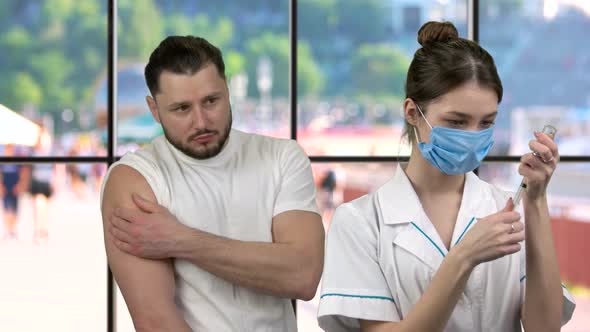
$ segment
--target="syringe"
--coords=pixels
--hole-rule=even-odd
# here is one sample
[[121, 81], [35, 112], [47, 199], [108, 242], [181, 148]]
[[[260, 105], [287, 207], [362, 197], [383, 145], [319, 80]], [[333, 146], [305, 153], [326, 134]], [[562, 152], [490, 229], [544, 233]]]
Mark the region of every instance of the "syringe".
[[[517, 207], [521, 200], [523, 191], [527, 188], [525, 181], [524, 183], [524, 178], [523, 178], [513, 198], [513, 203], [515, 208]], [[541, 133], [545, 133], [547, 135], [552, 139], [554, 139], [557, 129], [554, 127], [550, 125], [545, 125]]]

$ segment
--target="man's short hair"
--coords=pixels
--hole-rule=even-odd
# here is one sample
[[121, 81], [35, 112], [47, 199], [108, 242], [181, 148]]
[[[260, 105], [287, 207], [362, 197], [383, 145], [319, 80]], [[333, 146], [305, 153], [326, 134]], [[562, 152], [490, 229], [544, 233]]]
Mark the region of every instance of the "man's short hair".
[[150, 56], [149, 61], [145, 68], [145, 77], [147, 85], [152, 95], [155, 96], [159, 91], [159, 79], [162, 72], [167, 71], [178, 74], [183, 74], [192, 75], [208, 64], [213, 64], [217, 69], [220, 76], [225, 80], [225, 65], [223, 60], [221, 51], [216, 47], [203, 38], [192, 36], [169, 36], [160, 43]]

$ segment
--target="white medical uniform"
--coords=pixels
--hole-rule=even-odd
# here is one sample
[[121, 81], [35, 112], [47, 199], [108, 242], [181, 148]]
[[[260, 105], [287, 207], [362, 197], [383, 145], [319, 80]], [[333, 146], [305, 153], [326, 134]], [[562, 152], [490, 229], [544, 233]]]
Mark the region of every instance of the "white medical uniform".
[[[325, 264], [318, 317], [320, 325], [325, 331], [359, 331], [359, 319], [396, 322], [405, 318], [424, 293], [448, 252], [435, 228], [426, 215], [412, 186], [404, 171], [398, 166], [395, 176], [378, 190], [353, 201], [342, 205], [335, 212], [328, 235]], [[500, 331], [521, 331], [519, 312], [524, 300], [526, 277], [524, 242], [520, 252], [478, 265], [472, 272], [465, 288], [444, 330], [449, 332]], [[452, 238], [451, 247], [455, 246], [478, 220], [502, 209], [511, 195], [479, 179], [474, 173], [470, 172], [466, 176], [463, 196]], [[564, 303], [562, 325], [571, 318], [576, 303], [563, 286]]]
[[[286, 211], [299, 210], [319, 213], [315, 198], [315, 188], [309, 158], [294, 140], [278, 139], [232, 130], [226, 145], [216, 157], [198, 161], [182, 153], [161, 136], [142, 149], [127, 154], [115, 165], [124, 164], [137, 170], [145, 179], [154, 193], [159, 204], [163, 205], [184, 224], [213, 234], [244, 241], [272, 242], [272, 218]], [[296, 322], [291, 300], [269, 295], [231, 283], [183, 259], [174, 259], [176, 301], [186, 321], [194, 331], [241, 331], [296, 332]]]

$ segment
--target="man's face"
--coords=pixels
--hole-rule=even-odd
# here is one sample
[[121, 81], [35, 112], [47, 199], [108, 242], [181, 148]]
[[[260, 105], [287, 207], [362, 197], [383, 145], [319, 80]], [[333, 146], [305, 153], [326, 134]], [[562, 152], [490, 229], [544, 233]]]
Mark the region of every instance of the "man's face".
[[229, 136], [232, 120], [228, 89], [225, 81], [219, 74], [215, 66], [211, 64], [207, 64], [193, 75], [177, 74], [167, 71], [162, 72], [159, 79], [160, 90], [153, 98], [148, 96], [147, 101], [155, 120], [162, 125], [166, 137], [171, 144], [186, 155], [198, 159], [206, 159], [216, 156], [223, 148]]

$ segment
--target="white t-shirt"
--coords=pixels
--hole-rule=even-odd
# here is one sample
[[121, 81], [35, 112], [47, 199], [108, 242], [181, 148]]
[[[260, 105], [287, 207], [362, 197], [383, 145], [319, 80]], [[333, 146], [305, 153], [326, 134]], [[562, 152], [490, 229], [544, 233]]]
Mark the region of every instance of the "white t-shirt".
[[[394, 177], [375, 192], [340, 206], [335, 212], [329, 229], [319, 311], [319, 324], [326, 331], [359, 331], [359, 319], [366, 320], [397, 322], [405, 318], [424, 293], [448, 252], [434, 227], [423, 210], [419, 200], [409, 180], [399, 165]], [[520, 252], [478, 265], [472, 272], [444, 330], [448, 332], [521, 331], [519, 311], [524, 300], [526, 281], [526, 266], [525, 243]], [[476, 223], [478, 219], [497, 212], [505, 206], [510, 194], [481, 180], [471, 172], [466, 175], [462, 200], [451, 242], [451, 250]], [[576, 303], [563, 286], [563, 325], [571, 318]]]
[[[135, 152], [126, 154], [120, 161], [113, 165], [125, 164], [139, 171], [151, 187], [159, 204], [163, 205], [184, 224], [213, 234], [244, 241], [272, 242], [272, 218], [280, 213], [291, 210], [301, 210], [319, 213], [315, 199], [315, 189], [309, 159], [295, 141], [249, 134], [233, 129], [226, 145], [218, 155], [206, 160], [196, 160], [175, 149], [163, 135], [155, 139], [150, 145]], [[194, 331], [296, 331], [296, 322], [290, 300], [267, 295], [232, 284], [184, 260], [176, 259], [174, 265], [176, 276], [176, 299], [188, 324]]]

